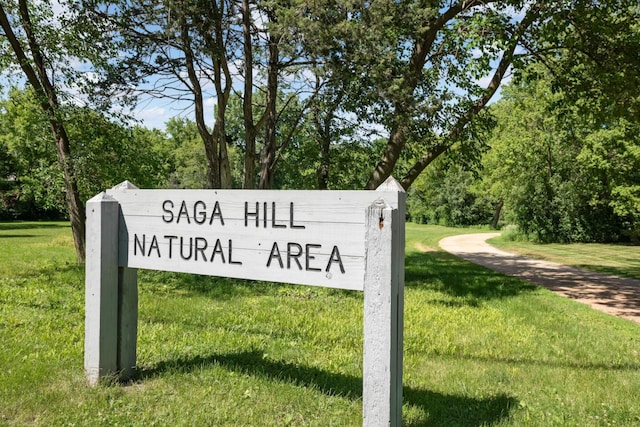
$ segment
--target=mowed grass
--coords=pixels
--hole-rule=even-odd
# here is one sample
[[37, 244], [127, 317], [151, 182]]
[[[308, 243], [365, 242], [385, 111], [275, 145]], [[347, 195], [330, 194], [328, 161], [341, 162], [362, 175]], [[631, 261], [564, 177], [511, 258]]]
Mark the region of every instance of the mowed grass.
[[[357, 426], [362, 424], [362, 294], [329, 289], [242, 281], [155, 272], [139, 272], [140, 310], [138, 347], [139, 377], [127, 384], [110, 383], [93, 388], [85, 386], [83, 370], [84, 304], [84, 271], [76, 265], [69, 227], [61, 223], [0, 223], [0, 425], [253, 426]], [[632, 426], [640, 424], [640, 326], [594, 310], [518, 280], [508, 278], [463, 261], [436, 249], [439, 237], [470, 231], [407, 224], [403, 425], [410, 426]]]
[[618, 244], [597, 244], [593, 243], [583, 244], [578, 243], [566, 244], [542, 244], [526, 241], [512, 241], [501, 236], [496, 238], [490, 239], [489, 243], [504, 250], [517, 254], [564, 264], [615, 275], [640, 279], [640, 245]]

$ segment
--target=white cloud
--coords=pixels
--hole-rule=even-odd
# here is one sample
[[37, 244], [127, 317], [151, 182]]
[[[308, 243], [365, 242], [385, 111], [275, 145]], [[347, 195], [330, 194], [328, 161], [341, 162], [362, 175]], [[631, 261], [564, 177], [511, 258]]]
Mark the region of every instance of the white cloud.
[[149, 107], [151, 108], [139, 109], [135, 108], [132, 114], [134, 118], [141, 121], [142, 125], [150, 129], [155, 128], [160, 129], [164, 129], [166, 121], [171, 117], [168, 113], [166, 108], [162, 107]]

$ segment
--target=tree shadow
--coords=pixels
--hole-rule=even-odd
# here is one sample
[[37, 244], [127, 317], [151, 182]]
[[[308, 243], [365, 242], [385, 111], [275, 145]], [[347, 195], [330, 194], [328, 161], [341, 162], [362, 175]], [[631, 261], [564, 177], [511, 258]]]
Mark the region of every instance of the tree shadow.
[[[185, 273], [145, 270], [140, 269], [139, 274], [139, 282], [148, 284], [147, 290], [151, 292], [165, 292], [175, 290], [179, 290], [182, 295], [188, 293], [205, 296], [216, 300], [227, 301], [238, 297], [270, 295], [278, 295], [303, 299], [311, 299], [321, 294], [326, 295], [338, 295], [342, 298], [360, 298], [361, 292], [348, 290], [272, 282], [230, 278], [215, 276], [209, 276]], [[161, 284], [161, 288], [153, 286]]]
[[[624, 267], [606, 266], [586, 264], [579, 264], [575, 267], [592, 271], [623, 277], [631, 278], [640, 280], [640, 267], [630, 267], [626, 266]], [[627, 261], [636, 262], [638, 261], [634, 259], [630, 259]]]
[[[445, 252], [437, 251], [411, 252], [405, 256], [405, 286], [408, 288], [438, 290], [454, 297], [466, 297], [469, 301], [469, 305], [478, 305], [478, 301], [513, 297], [520, 294], [536, 290], [538, 286], [513, 278], [509, 277], [472, 263], [465, 261]], [[446, 301], [440, 301], [444, 304], [451, 303]]]
[[[13, 221], [11, 222], [0, 222], [0, 231], [11, 230], [21, 230], [43, 228], [71, 228], [67, 223], [35, 222], [29, 222]], [[30, 235], [25, 237], [31, 237]], [[5, 237], [4, 235], [1, 237]]]
[[[254, 350], [234, 353], [199, 356], [162, 361], [152, 367], [140, 369], [133, 381], [141, 381], [158, 376], [165, 372], [188, 372], [211, 365], [219, 365], [231, 371], [266, 378], [270, 380], [292, 384], [299, 387], [311, 387], [329, 396], [341, 396], [351, 400], [362, 399], [362, 378], [354, 376], [330, 372], [317, 368], [268, 359], [261, 351]], [[422, 408], [425, 415], [423, 419], [414, 420], [408, 425], [414, 427], [441, 426], [477, 426], [494, 424], [509, 416], [511, 410], [517, 406], [518, 400], [503, 393], [486, 398], [473, 398], [440, 393], [420, 388], [403, 387], [404, 404]]]

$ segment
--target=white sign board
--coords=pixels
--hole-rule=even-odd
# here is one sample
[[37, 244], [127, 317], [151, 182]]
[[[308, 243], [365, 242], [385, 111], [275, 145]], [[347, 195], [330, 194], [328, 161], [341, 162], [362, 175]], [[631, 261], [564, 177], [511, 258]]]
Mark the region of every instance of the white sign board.
[[106, 191], [119, 202], [122, 215], [120, 230], [119, 264], [123, 267], [159, 270], [320, 286], [356, 290], [363, 290], [365, 263], [365, 211], [375, 200], [384, 199], [393, 209], [398, 207], [398, 192], [348, 191], [182, 190], [147, 190], [122, 188]]
[[363, 425], [368, 426], [401, 426], [404, 265], [404, 193], [398, 183], [391, 179], [375, 191], [142, 190], [126, 182], [87, 201], [85, 321], [85, 372], [89, 384], [96, 385], [101, 378], [117, 374], [122, 379], [129, 378], [135, 373], [138, 311], [137, 268], [320, 286], [364, 291], [363, 394]]

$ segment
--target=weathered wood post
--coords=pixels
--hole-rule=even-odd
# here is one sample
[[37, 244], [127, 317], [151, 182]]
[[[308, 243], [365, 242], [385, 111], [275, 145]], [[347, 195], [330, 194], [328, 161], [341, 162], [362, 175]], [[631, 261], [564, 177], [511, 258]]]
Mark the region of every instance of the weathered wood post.
[[[117, 367], [119, 378], [124, 381], [134, 376], [136, 367], [138, 308], [138, 296], [137, 269], [126, 267], [126, 262], [124, 258], [126, 254], [125, 245], [127, 234], [121, 209], [119, 215], [118, 234], [119, 238], [118, 253], [118, 344]], [[124, 190], [133, 190], [138, 188], [127, 180], [106, 192], [111, 194]]]
[[86, 241], [85, 310], [85, 372], [88, 383], [95, 385], [103, 377], [116, 374], [122, 380], [130, 378], [134, 373], [136, 362], [137, 323], [138, 309], [137, 270], [119, 266], [120, 249], [119, 224], [121, 217], [119, 201], [104, 192], [87, 201]]
[[[367, 209], [366, 218], [364, 301], [363, 411], [363, 425], [367, 427], [374, 426], [400, 426], [402, 422], [403, 308], [404, 290], [404, 199], [398, 204], [398, 208], [394, 209], [383, 199], [378, 199]], [[405, 192], [397, 182], [391, 178], [377, 190]]]
[[87, 201], [86, 240], [85, 319], [85, 351], [84, 358], [86, 378], [90, 384], [95, 384], [103, 377], [117, 372], [118, 333], [117, 329], [118, 307], [118, 237], [119, 202], [104, 192]]
[[134, 376], [136, 368], [138, 305], [137, 269], [123, 267], [119, 267], [118, 272], [118, 348], [117, 370], [120, 380], [127, 380]]

